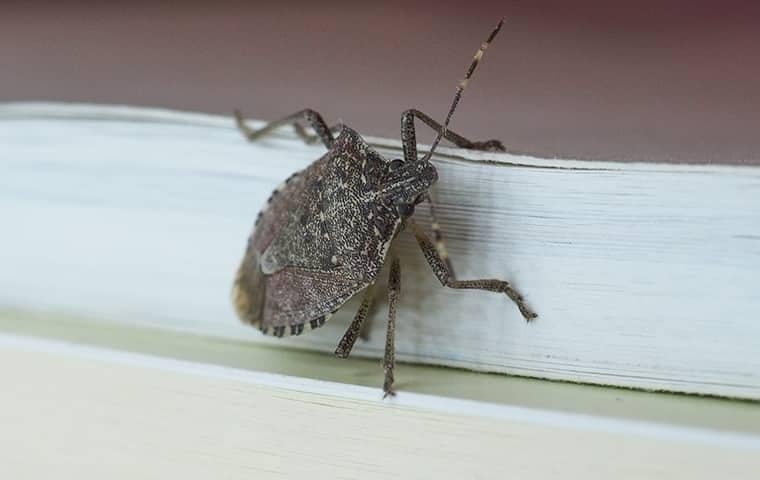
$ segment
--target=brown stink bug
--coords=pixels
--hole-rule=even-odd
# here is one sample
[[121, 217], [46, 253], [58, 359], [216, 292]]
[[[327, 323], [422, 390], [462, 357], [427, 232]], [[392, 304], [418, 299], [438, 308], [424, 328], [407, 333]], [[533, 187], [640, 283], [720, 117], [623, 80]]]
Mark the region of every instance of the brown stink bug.
[[[411, 219], [416, 205], [429, 198], [428, 192], [439, 176], [430, 159], [441, 138], [467, 149], [504, 151], [503, 145], [497, 140], [473, 142], [447, 129], [448, 124], [466, 86], [489, 44], [502, 27], [502, 19], [478, 50], [457, 90], [443, 126], [418, 110], [408, 110], [401, 115], [401, 133], [404, 159], [386, 159], [372, 149], [358, 133], [342, 124], [329, 128], [318, 112], [306, 109], [253, 131], [246, 126], [240, 113], [236, 112], [237, 124], [249, 141], [253, 141], [283, 125], [291, 124], [306, 142], [319, 138], [329, 151], [305, 169], [292, 175], [273, 193], [257, 219], [234, 284], [233, 302], [242, 321], [257, 327], [266, 334], [277, 336], [298, 335], [308, 329], [318, 328], [351, 297], [365, 289], [362, 304], [335, 351], [336, 356], [346, 359], [359, 335], [373, 299], [371, 289], [384, 265], [391, 242], [406, 225], [410, 226], [427, 261], [441, 284], [453, 289], [477, 289], [504, 293], [513, 300], [526, 320], [537, 317], [524, 302], [522, 297], [508, 282], [496, 279], [456, 280], [437, 223], [432, 222], [436, 244]], [[400, 289], [400, 266], [397, 258], [391, 258], [388, 288], [389, 311], [384, 361], [385, 380], [383, 387], [385, 395], [393, 394], [394, 340], [396, 310]], [[414, 123], [416, 117], [438, 133], [430, 151], [418, 159]], [[298, 121], [306, 121], [315, 131], [316, 137], [309, 136]]]

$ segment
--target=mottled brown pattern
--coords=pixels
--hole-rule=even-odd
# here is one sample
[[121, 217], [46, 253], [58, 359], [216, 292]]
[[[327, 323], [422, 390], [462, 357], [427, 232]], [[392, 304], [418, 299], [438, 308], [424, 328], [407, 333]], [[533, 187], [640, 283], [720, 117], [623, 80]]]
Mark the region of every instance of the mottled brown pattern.
[[[397, 195], [399, 191], [409, 189], [408, 178], [418, 172], [389, 171], [390, 162], [380, 156], [352, 129], [344, 127], [328, 152], [306, 169], [287, 180], [281, 189], [273, 193], [258, 219], [236, 281], [235, 304], [239, 314], [246, 322], [259, 325], [268, 333], [276, 335], [300, 334], [304, 330], [290, 326], [307, 324], [314, 319], [334, 312], [352, 296], [375, 280], [383, 265], [388, 246], [401, 222], [401, 217], [387, 195]], [[254, 286], [262, 291], [245, 294]], [[421, 189], [426, 189], [430, 182], [423, 182]]]
[[384, 260], [384, 255], [376, 255], [391, 239], [400, 219], [393, 209], [386, 206], [378, 199], [386, 161], [367, 145], [361, 137], [349, 128], [344, 128], [330, 151], [308, 169], [306, 184], [299, 198], [298, 207], [290, 211], [288, 219], [276, 238], [264, 252], [262, 258], [262, 270], [269, 275], [289, 265], [324, 271], [339, 270], [343, 276], [366, 284], [375, 279]]
[[[406, 220], [410, 222], [416, 205], [427, 199], [433, 205], [428, 192], [438, 179], [437, 171], [429, 159], [442, 137], [462, 147], [484, 149], [503, 148], [499, 141], [473, 142], [448, 130], [448, 125], [466, 85], [488, 45], [504, 24], [501, 20], [475, 55], [463, 81], [459, 85], [443, 125], [419, 111], [407, 110], [402, 117], [402, 139], [404, 159], [385, 159], [372, 149], [357, 132], [344, 126], [336, 139], [320, 114], [310, 109], [304, 109], [255, 130], [246, 125], [241, 114], [236, 112], [237, 125], [248, 140], [255, 140], [283, 125], [294, 125], [299, 136], [307, 142], [312, 141], [299, 122], [308, 122], [329, 151], [302, 172], [292, 177], [271, 196], [257, 223], [235, 283], [235, 305], [244, 321], [258, 325], [262, 332], [279, 337], [301, 334], [307, 325], [312, 329], [322, 326], [329, 316], [354, 295], [374, 283], [384, 263], [391, 242]], [[516, 303], [527, 320], [536, 316], [524, 304], [520, 295], [507, 282], [499, 280], [456, 280], [445, 253], [440, 255], [423, 232], [415, 230], [423, 252], [442, 285], [452, 288], [472, 288], [505, 293]], [[393, 394], [395, 355], [395, 324], [397, 303], [400, 293], [400, 263], [395, 257], [391, 266], [388, 289], [389, 311], [384, 361], [385, 379], [383, 387], [386, 396]], [[344, 358], [349, 355], [373, 299], [368, 290], [354, 320], [336, 349], [336, 355]], [[439, 134], [429, 152], [421, 159], [417, 157], [414, 118], [419, 118]], [[445, 252], [441, 232], [435, 229], [440, 252]]]
[[293, 267], [288, 267], [266, 277], [266, 295], [263, 316], [263, 325], [288, 326], [296, 324], [305, 324], [310, 320], [335, 311], [352, 296], [368, 284], [364, 282], [357, 282], [342, 276], [339, 271], [322, 271]]
[[305, 183], [303, 172], [298, 172], [290, 177], [285, 183], [284, 187], [279, 191], [273, 192], [269, 200], [261, 211], [257, 220], [250, 240], [253, 248], [259, 252], [263, 252], [270, 244], [279, 233], [282, 227], [285, 223], [289, 212], [297, 208], [299, 199]]

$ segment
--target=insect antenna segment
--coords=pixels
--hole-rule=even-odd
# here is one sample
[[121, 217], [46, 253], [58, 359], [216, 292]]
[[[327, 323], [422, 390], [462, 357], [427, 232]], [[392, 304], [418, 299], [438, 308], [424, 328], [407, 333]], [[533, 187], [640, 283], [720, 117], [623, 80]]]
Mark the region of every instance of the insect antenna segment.
[[475, 54], [471, 63], [468, 68], [464, 78], [458, 84], [453, 100], [442, 127], [434, 141], [429, 152], [424, 156], [423, 161], [429, 161], [433, 154], [441, 139], [446, 135], [450, 121], [463, 93], [467, 86], [473, 74], [481, 60], [486, 50], [492, 41], [499, 32], [504, 23], [504, 18], [502, 18], [487, 38], [481, 45]]

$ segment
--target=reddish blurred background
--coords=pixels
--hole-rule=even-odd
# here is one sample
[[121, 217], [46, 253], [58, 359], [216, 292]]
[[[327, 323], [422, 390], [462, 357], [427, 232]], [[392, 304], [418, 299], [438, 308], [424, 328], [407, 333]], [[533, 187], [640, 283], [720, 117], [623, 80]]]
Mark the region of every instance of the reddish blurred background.
[[[456, 85], [476, 48], [502, 15], [508, 23], [484, 59], [453, 121], [453, 129], [473, 137], [499, 137], [514, 150], [549, 156], [607, 159], [709, 163], [760, 163], [760, 4], [755, 2], [657, 1], [617, 2], [592, 1], [496, 2], [238, 2], [218, 0], [187, 2], [3, 2], [0, 6], [0, 101], [39, 100], [117, 103], [228, 113], [237, 106], [254, 118], [273, 119], [308, 106], [320, 110], [330, 122], [341, 119], [367, 134], [398, 137], [400, 112], [414, 106], [440, 119], [444, 115]], [[420, 135], [420, 141], [432, 141], [432, 133]]]

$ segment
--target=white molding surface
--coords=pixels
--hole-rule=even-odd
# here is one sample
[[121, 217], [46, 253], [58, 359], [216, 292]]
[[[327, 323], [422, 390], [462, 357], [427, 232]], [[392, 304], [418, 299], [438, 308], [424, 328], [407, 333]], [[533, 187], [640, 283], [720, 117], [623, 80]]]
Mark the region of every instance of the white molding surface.
[[[402, 296], [395, 340], [400, 359], [536, 377], [651, 389], [760, 399], [760, 169], [751, 167], [648, 164], [555, 160], [444, 149], [436, 157], [441, 180], [435, 193], [440, 218], [454, 265], [460, 278], [501, 277], [514, 282], [540, 316], [527, 326], [508, 299], [490, 293], [447, 291], [438, 285], [409, 236], [403, 234], [397, 245], [402, 257]], [[127, 107], [41, 104], [0, 104], [0, 307], [59, 311], [205, 333], [255, 342], [272, 342], [331, 352], [357, 307], [354, 302], [317, 332], [286, 340], [267, 339], [236, 321], [229, 299], [231, 281], [257, 212], [276, 184], [323, 153], [319, 146], [303, 146], [288, 128], [257, 144], [245, 143], [229, 118]], [[384, 303], [380, 301], [369, 341], [356, 347], [357, 355], [382, 355]], [[373, 139], [387, 155], [399, 156], [398, 142]], [[426, 223], [426, 208], [418, 207], [421, 223]]]
[[554, 478], [558, 477], [594, 479], [672, 478], [709, 479], [721, 476], [734, 479], [751, 478], [760, 467], [760, 436], [607, 418], [435, 397], [403, 392], [390, 401], [382, 401], [377, 389], [276, 375], [51, 341], [0, 334], [0, 372], [7, 389], [0, 398], [0, 461], [8, 478], [377, 478]]

